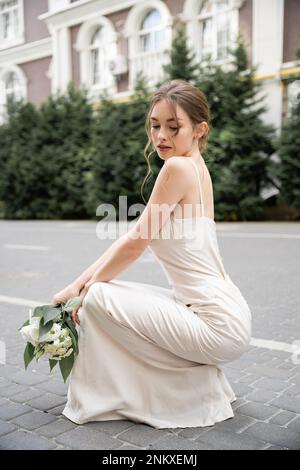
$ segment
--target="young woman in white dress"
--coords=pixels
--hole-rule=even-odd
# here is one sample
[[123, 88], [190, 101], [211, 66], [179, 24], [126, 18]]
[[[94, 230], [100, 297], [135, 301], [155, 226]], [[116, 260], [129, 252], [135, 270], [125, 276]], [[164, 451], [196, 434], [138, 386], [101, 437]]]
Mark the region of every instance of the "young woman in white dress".
[[[128, 419], [158, 428], [209, 426], [234, 416], [231, 403], [237, 398], [225, 376], [222, 365], [239, 358], [248, 347], [251, 335], [251, 313], [246, 300], [225, 270], [219, 250], [214, 219], [213, 191], [211, 178], [203, 157], [209, 131], [209, 108], [205, 95], [190, 83], [182, 80], [174, 80], [164, 84], [153, 94], [146, 123], [149, 140], [144, 152], [150, 169], [149, 157], [146, 152], [150, 145], [164, 162], [157, 178], [147, 205], [135, 225], [119, 238], [90, 266], [73, 282], [53, 297], [52, 303], [66, 302], [71, 297], [81, 295], [82, 303], [71, 315], [79, 330], [79, 354], [76, 358], [70, 377], [67, 403], [62, 413], [75, 423], [81, 424], [91, 421]], [[114, 279], [138, 259], [147, 247], [153, 252], [165, 273], [170, 285], [170, 289], [150, 284]]]

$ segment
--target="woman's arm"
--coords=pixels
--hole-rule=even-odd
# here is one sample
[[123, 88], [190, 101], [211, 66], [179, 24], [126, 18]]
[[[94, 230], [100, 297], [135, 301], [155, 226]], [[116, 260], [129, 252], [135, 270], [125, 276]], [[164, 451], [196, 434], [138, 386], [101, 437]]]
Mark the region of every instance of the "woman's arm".
[[120, 267], [121, 269], [125, 269], [127, 265], [134, 261], [138, 255], [136, 251], [133, 257], [132, 252], [125, 238], [127, 234], [126, 234], [118, 239], [91, 265], [77, 278], [63, 289], [54, 295], [50, 303], [54, 304], [65, 303], [70, 299], [84, 294], [87, 289], [89, 283], [95, 282], [93, 276], [105, 262], [107, 260], [111, 257], [116, 261], [116, 256], [122, 260]]
[[[83, 288], [85, 284], [93, 278], [94, 283], [98, 273], [99, 275], [99, 270], [103, 270], [104, 277], [107, 277], [107, 274], [112, 275], [111, 279], [115, 276], [122, 270], [126, 269], [133, 261], [139, 257], [141, 253], [132, 250], [131, 244], [128, 243], [127, 234], [124, 234], [115, 241], [112, 244], [107, 250], [76, 279], [72, 283], [79, 291]], [[103, 278], [102, 281], [108, 280]], [[108, 261], [112, 261], [108, 265]]]
[[[108, 282], [129, 266], [142, 254], [145, 249], [157, 235], [175, 207], [187, 191], [187, 179], [184, 172], [186, 166], [181, 159], [184, 157], [173, 157], [164, 164], [157, 178], [152, 192], [146, 207], [134, 227], [112, 244], [99, 259], [86, 270], [75, 282], [80, 286], [84, 281], [84, 285], [80, 293], [81, 300], [81, 304], [91, 285], [96, 282]], [[72, 313], [72, 318], [74, 322], [80, 324], [77, 311], [80, 307], [78, 306]]]
[[91, 274], [94, 268], [94, 272], [88, 281], [89, 284], [94, 282], [101, 281], [107, 282], [112, 279], [125, 269], [141, 255], [158, 233], [170, 215], [174, 208], [182, 198], [187, 190], [187, 180], [185, 176], [186, 163], [183, 160], [184, 157], [174, 157], [167, 161], [161, 169], [156, 181], [147, 205], [136, 224], [128, 232], [115, 242], [111, 246], [98, 261], [82, 274], [80, 281], [81, 282]]
[[81, 290], [88, 282], [109, 281], [130, 266], [144, 251], [158, 233], [161, 228], [169, 217], [171, 212], [183, 196], [187, 190], [188, 182], [185, 176], [186, 163], [184, 161], [184, 157], [173, 157], [168, 160], [161, 169], [157, 178], [147, 205], [135, 226], [112, 244], [97, 261], [87, 268], [72, 284]]
[[72, 284], [77, 286], [80, 290], [87, 283], [101, 281], [107, 282], [129, 267], [144, 251], [170, 216], [170, 213], [181, 199], [187, 190], [187, 182], [184, 170], [187, 164], [183, 161], [183, 157], [173, 157], [163, 165], [156, 180], [154, 187], [146, 207], [133, 228], [123, 235], [117, 240], [105, 251], [103, 255], [84, 271]]
[[71, 319], [80, 326], [80, 321], [78, 315], [78, 311], [82, 304], [84, 298], [92, 284], [99, 281], [106, 282], [112, 279], [136, 260], [141, 254], [137, 250], [133, 250], [131, 242], [126, 233], [113, 243], [96, 262], [91, 265], [78, 279], [73, 282], [79, 287], [84, 282], [82, 289], [80, 289], [80, 302], [76, 308], [71, 313]]

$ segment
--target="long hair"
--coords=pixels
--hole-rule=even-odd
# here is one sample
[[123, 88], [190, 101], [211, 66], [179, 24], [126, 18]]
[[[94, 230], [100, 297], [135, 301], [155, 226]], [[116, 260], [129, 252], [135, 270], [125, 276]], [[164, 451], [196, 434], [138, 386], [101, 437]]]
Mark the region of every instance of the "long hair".
[[[203, 136], [198, 139], [198, 145], [201, 155], [205, 152], [208, 140], [210, 119], [210, 112], [208, 103], [205, 95], [196, 87], [187, 81], [180, 79], [165, 82], [152, 96], [145, 124], [145, 130], [148, 136], [148, 141], [144, 149], [144, 156], [147, 162], [148, 167], [148, 171], [141, 187], [141, 193], [148, 178], [152, 172], [150, 161], [150, 157], [155, 151], [151, 137], [151, 127], [150, 118], [153, 108], [160, 100], [164, 99], [170, 104], [173, 116], [179, 128], [178, 119], [176, 113], [176, 105], [179, 105], [186, 113], [190, 117], [193, 129], [198, 124], [204, 121], [206, 121], [208, 125], [207, 129]], [[147, 152], [150, 146], [151, 148], [149, 154]]]

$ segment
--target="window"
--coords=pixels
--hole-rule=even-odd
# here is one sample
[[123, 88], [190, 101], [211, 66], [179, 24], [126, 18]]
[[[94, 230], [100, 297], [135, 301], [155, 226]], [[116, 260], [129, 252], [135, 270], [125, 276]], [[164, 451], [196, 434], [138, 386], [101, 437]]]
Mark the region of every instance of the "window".
[[201, 45], [202, 57], [212, 54], [212, 20], [211, 16], [212, 12], [212, 3], [208, 1], [203, 1], [200, 10], [200, 39]]
[[0, 111], [1, 121], [6, 111], [7, 101], [8, 103], [9, 98], [13, 98], [19, 100], [26, 97], [26, 78], [21, 69], [16, 66], [14, 66], [8, 70], [2, 71], [0, 75]]
[[172, 40], [172, 29], [173, 19], [169, 9], [166, 3], [159, 0], [144, 0], [135, 4], [130, 10], [127, 16], [124, 29], [124, 36], [128, 41], [129, 81], [129, 90], [132, 91], [140, 73], [146, 80], [148, 88], [154, 87], [164, 76], [163, 66], [170, 62], [168, 51], [170, 49]]
[[0, 44], [2, 45], [8, 44], [15, 41], [16, 39], [20, 39], [22, 35], [21, 20], [20, 15], [21, 9], [21, 4], [20, 0], [14, 0], [6, 1], [0, 0]]
[[217, 27], [216, 26], [217, 34], [217, 59], [220, 60], [226, 59], [228, 55], [228, 49], [230, 38], [230, 15], [228, 9], [229, 5], [229, 1], [223, 1], [219, 0], [216, 5], [217, 9], [216, 19]]
[[98, 13], [95, 17], [83, 23], [78, 32], [75, 48], [80, 53], [80, 76], [81, 84], [86, 86], [89, 90], [90, 99], [94, 99], [100, 91], [105, 89], [108, 93], [112, 94], [116, 93], [117, 88], [115, 78], [110, 68], [113, 61], [116, 57], [117, 53], [117, 36], [112, 24], [107, 18], [103, 17], [98, 18]]
[[6, 103], [8, 99], [13, 97], [16, 99], [20, 99], [22, 95], [21, 92], [21, 86], [20, 81], [15, 72], [8, 72], [4, 78], [5, 102], [6, 100]]
[[164, 49], [165, 43], [165, 31], [162, 25], [162, 18], [160, 12], [154, 9], [147, 13], [142, 22], [141, 27], [139, 33], [140, 38], [139, 49], [141, 53], [154, 52], [159, 51]]
[[198, 17], [200, 33], [200, 54], [201, 60], [206, 60], [210, 55], [213, 60], [222, 61], [228, 59], [228, 48], [230, 44], [231, 32], [231, 17], [232, 9], [230, 0], [204, 0], [201, 2], [200, 11]]
[[93, 85], [100, 84], [104, 82], [104, 78], [106, 63], [106, 50], [105, 46], [104, 41], [103, 27], [99, 27], [95, 32], [92, 37], [91, 42], [91, 67], [92, 83]]

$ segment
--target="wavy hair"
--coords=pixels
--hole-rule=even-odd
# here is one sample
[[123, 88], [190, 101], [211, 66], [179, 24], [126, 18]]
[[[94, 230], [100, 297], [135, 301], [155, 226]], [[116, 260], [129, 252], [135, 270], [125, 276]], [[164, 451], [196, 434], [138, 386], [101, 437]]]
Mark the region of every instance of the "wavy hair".
[[[146, 119], [145, 126], [145, 130], [148, 136], [148, 141], [144, 149], [144, 156], [147, 162], [148, 167], [148, 171], [141, 187], [141, 195], [144, 186], [148, 178], [153, 172], [150, 163], [150, 157], [156, 150], [154, 147], [151, 136], [151, 127], [150, 118], [153, 108], [160, 100], [164, 99], [170, 104], [173, 116], [179, 128], [178, 119], [176, 113], [176, 106], [179, 105], [186, 113], [189, 117], [193, 128], [194, 129], [196, 125], [204, 121], [206, 121], [208, 125], [207, 129], [203, 136], [198, 139], [198, 146], [201, 154], [205, 152], [208, 140], [210, 120], [210, 111], [206, 96], [197, 87], [186, 81], [181, 79], [175, 79], [167, 82], [161, 85], [157, 91], [153, 94], [150, 102], [149, 109]], [[147, 152], [150, 146], [151, 148], [149, 154]], [[175, 135], [178, 133], [179, 129], [176, 130]]]

